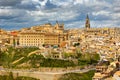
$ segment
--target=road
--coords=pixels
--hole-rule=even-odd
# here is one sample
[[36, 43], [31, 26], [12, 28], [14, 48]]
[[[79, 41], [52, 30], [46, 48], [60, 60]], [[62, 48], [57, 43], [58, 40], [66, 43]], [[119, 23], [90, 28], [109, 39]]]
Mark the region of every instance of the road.
[[73, 73], [82, 73], [87, 72], [91, 70], [95, 70], [95, 68], [91, 68], [87, 69], [83, 69], [79, 70], [81, 69], [73, 70], [63, 71], [49, 72], [44, 72], [46, 71], [42, 72], [38, 71], [24, 70], [14, 70], [10, 69], [12, 70], [8, 69], [0, 69], [0, 71], [8, 71], [16, 73], [22, 73], [20, 72], [28, 73], [32, 73], [45, 74], [60, 74]]
[[[58, 80], [60, 76], [64, 75], [62, 74], [71, 73], [82, 73], [87, 72], [91, 70], [95, 70], [95, 68], [88, 68], [90, 69], [85, 69], [79, 70], [81, 69], [71, 70], [63, 71], [49, 72], [44, 72], [38, 71], [24, 70], [17, 70], [13, 69], [15, 70], [11, 69], [12, 70], [8, 69], [0, 69], [1, 74], [4, 74], [7, 72], [11, 72], [9, 71], [13, 72], [14, 76], [27, 76], [42, 80]], [[3, 72], [4, 73], [2, 73], [2, 72]]]
[[60, 74], [73, 73], [82, 73], [87, 72], [91, 70], [95, 70], [95, 68], [90, 68], [92, 69], [88, 69], [76, 70], [65, 71], [53, 72], [40, 72], [36, 71], [33, 73], [37, 73], [50, 74]]

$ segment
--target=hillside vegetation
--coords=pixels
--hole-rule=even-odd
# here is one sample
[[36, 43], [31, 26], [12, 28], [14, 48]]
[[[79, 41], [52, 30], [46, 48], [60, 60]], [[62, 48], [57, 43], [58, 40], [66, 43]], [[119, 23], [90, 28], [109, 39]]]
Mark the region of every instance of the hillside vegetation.
[[93, 75], [94, 77], [94, 72], [96, 71], [92, 70], [91, 71], [84, 73], [69, 73], [65, 74], [58, 79], [59, 80], [92, 80]]
[[8, 68], [32, 68], [47, 67], [61, 67], [65, 68], [68, 67], [83, 66], [94, 64], [96, 64], [100, 58], [99, 55], [94, 53], [95, 54], [85, 53], [86, 54], [79, 53], [74, 54], [76, 55], [74, 59], [78, 61], [74, 62], [74, 60], [70, 59], [72, 60], [66, 59], [59, 59], [45, 58], [39, 53], [34, 53], [40, 49], [36, 47], [25, 47], [19, 48], [9, 47], [7, 51], [0, 53], [0, 63], [3, 67]]

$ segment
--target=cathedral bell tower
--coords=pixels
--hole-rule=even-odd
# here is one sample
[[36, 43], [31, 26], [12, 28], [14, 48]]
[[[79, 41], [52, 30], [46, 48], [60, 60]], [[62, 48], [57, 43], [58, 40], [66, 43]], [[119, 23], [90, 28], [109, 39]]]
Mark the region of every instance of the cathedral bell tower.
[[85, 24], [85, 28], [88, 29], [90, 28], [90, 22], [88, 14], [87, 15]]

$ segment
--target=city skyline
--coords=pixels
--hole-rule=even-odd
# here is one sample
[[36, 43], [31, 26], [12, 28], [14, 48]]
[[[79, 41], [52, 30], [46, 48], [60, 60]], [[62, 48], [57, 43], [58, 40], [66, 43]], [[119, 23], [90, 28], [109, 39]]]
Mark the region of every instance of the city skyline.
[[60, 22], [65, 24], [65, 28], [80, 28], [84, 27], [86, 16], [88, 14], [90, 19], [91, 27], [120, 27], [119, 19], [120, 15], [120, 9], [118, 4], [120, 3], [119, 0], [81, 0], [62, 0], [64, 1], [58, 0], [23, 0], [19, 1], [15, 0], [0, 0], [0, 28], [1, 28], [9, 30], [16, 29], [20, 29], [24, 27], [30, 27], [36, 25], [41, 25], [45, 23], [50, 23], [55, 24], [56, 21]]

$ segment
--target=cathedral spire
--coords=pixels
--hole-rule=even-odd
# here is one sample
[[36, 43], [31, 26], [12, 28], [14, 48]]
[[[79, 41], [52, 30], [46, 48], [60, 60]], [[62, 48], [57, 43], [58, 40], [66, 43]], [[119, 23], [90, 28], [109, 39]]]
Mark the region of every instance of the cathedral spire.
[[88, 14], [87, 14], [85, 26], [85, 28], [88, 28], [86, 29], [90, 28], [90, 22]]

